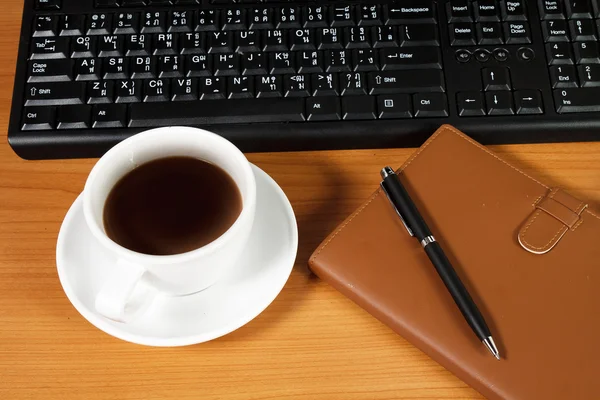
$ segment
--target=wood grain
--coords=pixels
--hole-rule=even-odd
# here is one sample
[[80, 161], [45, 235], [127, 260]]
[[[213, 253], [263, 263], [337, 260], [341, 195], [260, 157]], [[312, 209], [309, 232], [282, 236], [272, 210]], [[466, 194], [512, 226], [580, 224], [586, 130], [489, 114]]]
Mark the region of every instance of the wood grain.
[[[81, 189], [94, 160], [52, 161], [24, 161], [15, 156], [6, 142], [7, 129], [22, 2], [13, 0], [3, 0], [0, 21], [0, 139], [0, 399], [179, 399], [337, 399], [480, 399], [480, 395], [330, 287], [309, 274], [306, 267], [308, 257], [321, 240], [374, 190], [378, 180], [377, 171], [383, 164], [400, 165], [415, 149], [406, 149], [270, 154], [252, 154], [248, 157], [277, 180], [290, 198], [297, 215], [300, 233], [300, 246], [296, 267], [282, 293], [263, 314], [234, 333], [206, 344], [172, 349], [141, 347], [112, 338], [87, 323], [69, 303], [59, 284], [54, 261], [56, 239], [61, 220]], [[587, 199], [597, 208], [600, 204], [600, 143], [506, 146], [492, 147], [506, 159], [547, 183], [564, 187], [576, 196]]]

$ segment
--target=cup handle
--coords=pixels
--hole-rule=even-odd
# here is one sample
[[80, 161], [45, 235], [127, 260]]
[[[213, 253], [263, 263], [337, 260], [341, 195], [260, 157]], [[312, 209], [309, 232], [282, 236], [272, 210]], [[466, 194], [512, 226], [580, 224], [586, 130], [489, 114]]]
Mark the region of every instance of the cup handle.
[[153, 291], [148, 281], [146, 271], [142, 266], [121, 259], [117, 261], [115, 272], [108, 276], [96, 297], [95, 304], [96, 311], [105, 317], [115, 321], [125, 323], [144, 312], [151, 302]]

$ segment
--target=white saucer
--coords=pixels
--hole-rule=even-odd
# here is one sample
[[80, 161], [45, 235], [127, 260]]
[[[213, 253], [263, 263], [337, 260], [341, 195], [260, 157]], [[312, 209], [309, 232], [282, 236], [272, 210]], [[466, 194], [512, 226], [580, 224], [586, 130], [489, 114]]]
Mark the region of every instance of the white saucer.
[[113, 336], [134, 343], [155, 346], [179, 346], [195, 344], [211, 340], [232, 332], [250, 321], [263, 311], [276, 297], [284, 286], [292, 270], [297, 253], [298, 241], [298, 230], [293, 210], [285, 194], [273, 179], [253, 164], [257, 187], [257, 207], [255, 221], [250, 240], [239, 265], [233, 268], [230, 274], [202, 292], [182, 297], [158, 296], [143, 315], [126, 324], [115, 322], [97, 314], [94, 305], [96, 294], [102, 285], [106, 271], [115, 261], [112, 255], [106, 254], [90, 233], [84, 220], [81, 195], [72, 205], [65, 218], [58, 237], [57, 250], [57, 265], [59, 278], [67, 297], [83, 317], [99, 329]]

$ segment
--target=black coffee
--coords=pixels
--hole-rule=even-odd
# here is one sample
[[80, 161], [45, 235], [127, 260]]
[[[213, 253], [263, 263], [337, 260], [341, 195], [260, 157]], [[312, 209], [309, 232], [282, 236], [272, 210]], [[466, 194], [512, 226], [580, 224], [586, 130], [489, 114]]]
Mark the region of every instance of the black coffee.
[[173, 255], [197, 249], [213, 241], [224, 233], [236, 220], [242, 210], [242, 200], [240, 192], [232, 178], [222, 169], [210, 163], [190, 157], [170, 157], [149, 162], [138, 167], [126, 175], [114, 186], [105, 203], [103, 216], [106, 233], [114, 241], [124, 247], [137, 252], [154, 255]]

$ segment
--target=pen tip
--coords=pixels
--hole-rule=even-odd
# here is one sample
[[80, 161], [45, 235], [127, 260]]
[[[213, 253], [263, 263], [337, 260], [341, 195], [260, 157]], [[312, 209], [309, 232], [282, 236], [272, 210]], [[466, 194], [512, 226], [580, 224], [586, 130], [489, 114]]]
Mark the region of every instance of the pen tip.
[[489, 336], [482, 341], [488, 349], [497, 360], [500, 360], [500, 357], [499, 352], [492, 337], [490, 336]]

